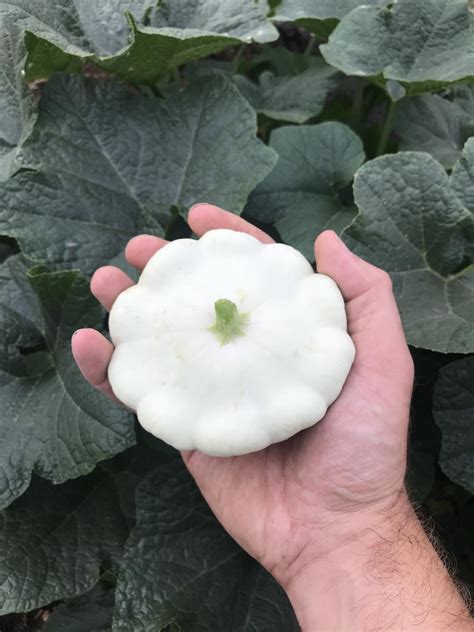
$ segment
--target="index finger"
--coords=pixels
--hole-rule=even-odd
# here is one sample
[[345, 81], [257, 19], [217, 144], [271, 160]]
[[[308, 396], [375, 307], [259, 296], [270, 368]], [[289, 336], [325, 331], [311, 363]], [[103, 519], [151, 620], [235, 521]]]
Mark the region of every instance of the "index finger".
[[267, 244], [274, 243], [274, 240], [263, 231], [259, 229], [235, 214], [224, 210], [214, 205], [202, 203], [194, 205], [190, 210], [188, 216], [188, 222], [194, 233], [200, 237], [210, 230], [222, 228], [246, 233], [251, 235], [263, 243]]

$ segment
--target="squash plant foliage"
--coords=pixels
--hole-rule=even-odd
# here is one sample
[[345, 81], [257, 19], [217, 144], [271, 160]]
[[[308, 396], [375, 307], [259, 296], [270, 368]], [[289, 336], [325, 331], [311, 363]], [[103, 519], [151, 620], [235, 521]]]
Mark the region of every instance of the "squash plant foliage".
[[112, 263], [126, 268], [122, 253], [128, 239], [143, 231], [172, 238], [190, 235], [185, 212], [196, 201], [212, 202], [246, 217], [312, 259], [312, 239], [325, 228], [333, 228], [355, 252], [390, 273], [417, 371], [413, 401], [407, 482], [412, 498], [433, 520], [464, 584], [474, 586], [474, 7], [469, 0], [310, 0], [133, 0], [92, 3], [85, 0], [0, 0], [0, 386], [0, 614], [22, 613], [55, 603], [44, 630], [227, 630], [297, 630], [294, 615], [280, 587], [227, 536], [208, 509], [176, 453], [137, 428], [133, 415], [96, 393], [84, 382], [72, 361], [69, 340], [74, 330], [85, 325], [106, 331], [106, 316], [88, 290], [88, 279], [97, 266]]

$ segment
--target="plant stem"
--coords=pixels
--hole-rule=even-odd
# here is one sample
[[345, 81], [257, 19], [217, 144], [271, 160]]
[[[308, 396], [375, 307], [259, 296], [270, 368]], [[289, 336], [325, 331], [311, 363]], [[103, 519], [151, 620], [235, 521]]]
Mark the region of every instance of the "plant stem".
[[232, 61], [233, 69], [233, 74], [236, 74], [238, 70], [238, 66], [246, 47], [246, 43], [242, 43], [244, 44], [240, 45], [235, 54]]
[[363, 103], [364, 91], [367, 83], [363, 80], [359, 80], [355, 89], [353, 102], [352, 107], [352, 123], [353, 127], [357, 127], [360, 123], [362, 116]]
[[316, 42], [316, 35], [312, 34], [308, 43], [304, 51], [304, 56], [308, 56], [312, 53], [314, 46]]
[[173, 71], [173, 80], [179, 84], [181, 84], [181, 77], [180, 68], [177, 66], [176, 66]]
[[381, 134], [379, 142], [377, 147], [376, 156], [382, 156], [386, 151], [389, 140], [393, 127], [395, 119], [396, 109], [396, 102], [390, 100], [390, 104], [388, 108], [383, 128]]

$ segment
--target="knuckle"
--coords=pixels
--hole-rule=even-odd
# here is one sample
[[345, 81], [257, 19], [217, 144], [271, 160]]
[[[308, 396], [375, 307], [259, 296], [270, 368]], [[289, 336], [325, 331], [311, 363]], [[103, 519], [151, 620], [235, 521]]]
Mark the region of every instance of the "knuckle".
[[393, 289], [393, 283], [391, 278], [389, 274], [383, 270], [378, 270], [377, 277], [378, 275], [378, 282], [381, 286], [390, 291], [394, 290]]

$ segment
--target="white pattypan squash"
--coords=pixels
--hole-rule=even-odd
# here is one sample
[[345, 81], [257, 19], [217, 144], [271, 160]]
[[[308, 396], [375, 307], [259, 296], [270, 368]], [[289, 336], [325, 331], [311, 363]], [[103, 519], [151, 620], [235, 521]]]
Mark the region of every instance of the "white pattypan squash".
[[141, 274], [138, 284], [123, 292], [114, 303], [109, 320], [110, 334], [115, 347], [108, 373], [114, 394], [125, 404], [136, 411], [140, 422], [146, 430], [178, 449], [197, 449], [210, 455], [225, 456], [245, 454], [286, 439], [321, 419], [342, 388], [354, 359], [354, 345], [347, 332], [344, 302], [338, 287], [329, 277], [314, 273], [306, 259], [292, 247], [280, 244], [264, 245], [248, 234], [221, 229], [208, 232], [200, 240], [182, 239], [171, 242], [153, 256]]

